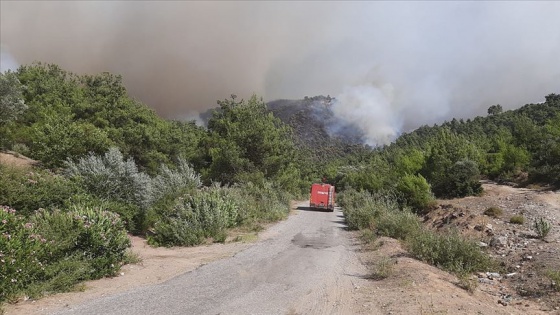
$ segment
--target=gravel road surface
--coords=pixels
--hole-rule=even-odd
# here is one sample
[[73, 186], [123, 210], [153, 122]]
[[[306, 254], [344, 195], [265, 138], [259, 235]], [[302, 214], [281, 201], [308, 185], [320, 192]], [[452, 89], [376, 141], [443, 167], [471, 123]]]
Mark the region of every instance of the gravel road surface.
[[310, 211], [304, 203], [285, 221], [279, 223], [263, 233], [264, 238], [247, 249], [230, 258], [216, 261], [157, 285], [152, 285], [106, 297], [73, 307], [57, 314], [248, 314], [353, 314], [358, 312], [353, 292], [366, 281], [367, 269], [361, 264], [354, 251], [356, 245], [352, 244], [344, 224], [343, 216], [340, 209], [330, 212]]

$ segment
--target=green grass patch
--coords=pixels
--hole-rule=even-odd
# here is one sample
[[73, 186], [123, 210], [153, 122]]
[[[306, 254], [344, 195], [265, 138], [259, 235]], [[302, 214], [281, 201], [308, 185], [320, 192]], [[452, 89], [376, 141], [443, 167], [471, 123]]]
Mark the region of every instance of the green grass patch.
[[515, 224], [521, 225], [524, 224], [525, 218], [521, 215], [515, 215], [510, 218], [510, 223]]
[[547, 274], [548, 278], [552, 281], [552, 287], [555, 291], [560, 292], [560, 270], [550, 270]]
[[389, 257], [384, 256], [379, 259], [375, 264], [373, 271], [370, 277], [374, 280], [382, 280], [392, 275], [394, 271], [394, 266], [397, 262]]
[[485, 215], [496, 218], [500, 217], [503, 213], [503, 211], [501, 208], [497, 207], [488, 207], [484, 212]]

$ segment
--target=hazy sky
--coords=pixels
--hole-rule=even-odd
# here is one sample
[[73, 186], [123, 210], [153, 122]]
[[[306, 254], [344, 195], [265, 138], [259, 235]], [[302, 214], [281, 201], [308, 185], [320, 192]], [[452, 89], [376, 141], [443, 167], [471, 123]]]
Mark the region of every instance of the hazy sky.
[[216, 105], [216, 100], [226, 98], [232, 93], [246, 98], [254, 92], [268, 100], [330, 94], [338, 99], [335, 110], [339, 117], [359, 125], [369, 136], [371, 144], [387, 142], [400, 133], [425, 124], [439, 123], [452, 117], [470, 117], [484, 114], [490, 105], [499, 103], [508, 110], [530, 102], [541, 102], [546, 94], [560, 92], [560, 2], [467, 2], [420, 2], [416, 1], [378, 2], [293, 2], [251, 1], [247, 2], [135, 1], [60, 1], [1, 1], [1, 66], [3, 71], [12, 64], [25, 64], [38, 61], [58, 64], [65, 69], [81, 74], [108, 71], [122, 75], [129, 92], [167, 118], [187, 118]]

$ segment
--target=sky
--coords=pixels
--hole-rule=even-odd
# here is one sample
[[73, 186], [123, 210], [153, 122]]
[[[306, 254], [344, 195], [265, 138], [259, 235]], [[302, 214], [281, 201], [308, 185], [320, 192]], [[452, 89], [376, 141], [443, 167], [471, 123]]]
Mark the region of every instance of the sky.
[[124, 83], [131, 95], [154, 109], [165, 118], [190, 119], [233, 94], [245, 99], [255, 93], [266, 101], [278, 99], [300, 99], [305, 96], [328, 95], [337, 98], [332, 110], [343, 121], [356, 124], [362, 129], [371, 145], [388, 143], [400, 134], [426, 124], [440, 123], [451, 118], [466, 118], [485, 114], [489, 106], [500, 103], [506, 110], [543, 101], [545, 95], [560, 92], [560, 1], [497, 1], [481, 2], [457, 1], [335, 2], [229, 1], [207, 2], [181, 1], [0, 1], [1, 71], [37, 61], [56, 64], [77, 74], [108, 72], [122, 75]]

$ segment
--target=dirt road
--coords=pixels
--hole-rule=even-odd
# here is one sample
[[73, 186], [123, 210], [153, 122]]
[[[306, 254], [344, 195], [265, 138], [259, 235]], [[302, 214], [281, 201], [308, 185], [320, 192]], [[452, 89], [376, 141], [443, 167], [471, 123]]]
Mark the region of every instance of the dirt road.
[[70, 306], [59, 314], [265, 314], [355, 314], [352, 292], [366, 281], [367, 270], [358, 259], [345, 229], [342, 214], [339, 209], [333, 213], [310, 211], [302, 204], [290, 218], [274, 226], [266, 232], [267, 236], [265, 240], [261, 241], [229, 258], [216, 261], [157, 285], [148, 286], [94, 300], [77, 306]]

